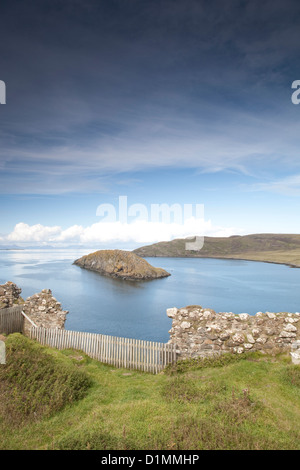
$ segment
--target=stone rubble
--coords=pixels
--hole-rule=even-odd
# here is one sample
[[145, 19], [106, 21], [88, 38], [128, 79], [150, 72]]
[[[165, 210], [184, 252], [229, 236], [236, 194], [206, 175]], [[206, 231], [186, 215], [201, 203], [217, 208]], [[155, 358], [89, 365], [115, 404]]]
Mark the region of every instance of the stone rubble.
[[[54, 328], [63, 329], [68, 311], [62, 310], [61, 303], [52, 295], [52, 291], [49, 289], [45, 289], [40, 292], [26, 299], [24, 306], [23, 311], [32, 321], [37, 326], [41, 326], [47, 328]], [[28, 334], [32, 325], [25, 317], [24, 324], [24, 334]]]
[[300, 319], [300, 313], [281, 312], [277, 313], [271, 312], [259, 312], [252, 316], [247, 313], [235, 314], [231, 312], [221, 312], [217, 313], [213, 310], [196, 305], [178, 309], [174, 307], [167, 310], [167, 314], [172, 320], [169, 343], [175, 344], [181, 358], [191, 358], [201, 356], [207, 356], [229, 352], [239, 354], [249, 351], [259, 351], [270, 354], [282, 351], [291, 351], [293, 345], [299, 345], [293, 348], [291, 355], [293, 362], [300, 360], [300, 330], [298, 326]]
[[24, 302], [20, 295], [22, 291], [16, 284], [10, 281], [9, 281], [4, 284], [0, 286], [0, 309], [4, 308], [8, 308], [18, 304], [20, 304]]

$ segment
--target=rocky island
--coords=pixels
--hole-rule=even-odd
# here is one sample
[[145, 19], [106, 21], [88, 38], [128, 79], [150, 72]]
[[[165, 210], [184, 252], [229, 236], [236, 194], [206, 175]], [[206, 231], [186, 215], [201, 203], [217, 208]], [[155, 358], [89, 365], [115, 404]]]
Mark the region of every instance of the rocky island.
[[101, 274], [116, 278], [128, 280], [145, 280], [156, 279], [170, 276], [170, 273], [161, 268], [156, 268], [149, 264], [146, 260], [135, 254], [129, 251], [117, 250], [100, 250], [84, 256], [76, 260], [72, 263], [83, 268], [98, 272]]

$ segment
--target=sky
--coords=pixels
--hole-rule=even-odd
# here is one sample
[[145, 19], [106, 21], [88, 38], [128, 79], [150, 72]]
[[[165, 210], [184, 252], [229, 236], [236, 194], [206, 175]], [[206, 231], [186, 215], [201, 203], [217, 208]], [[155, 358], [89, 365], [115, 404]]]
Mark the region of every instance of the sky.
[[[0, 0], [0, 80], [6, 84], [6, 104], [0, 104], [0, 247], [63, 246], [127, 247], [131, 249], [147, 243], [194, 235], [225, 236], [255, 233], [300, 233], [300, 105], [292, 99], [294, 82], [300, 79], [300, 3], [295, 0], [278, 1], [236, 0], [217, 1], [189, 0], [142, 1], [138, 0]], [[163, 211], [159, 220], [154, 220], [151, 209], [157, 205], [169, 208], [169, 218]], [[190, 206], [189, 217], [176, 218], [172, 210], [179, 206], [183, 215], [185, 206]], [[127, 206], [126, 214], [120, 206], [125, 197]], [[201, 218], [196, 214], [196, 207], [202, 205]], [[107, 212], [114, 210], [116, 217], [108, 219]]]

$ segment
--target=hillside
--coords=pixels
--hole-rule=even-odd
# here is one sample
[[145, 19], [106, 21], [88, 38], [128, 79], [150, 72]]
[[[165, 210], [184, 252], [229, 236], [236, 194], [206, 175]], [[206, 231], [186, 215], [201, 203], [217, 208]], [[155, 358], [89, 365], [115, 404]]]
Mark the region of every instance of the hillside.
[[156, 279], [169, 276], [170, 274], [161, 268], [157, 268], [152, 266], [145, 260], [132, 252], [120, 250], [100, 250], [75, 260], [74, 264], [86, 269], [92, 270], [108, 276], [118, 278], [130, 280], [145, 280]]
[[114, 368], [91, 359], [80, 352], [71, 350], [60, 351], [42, 346], [16, 333], [7, 337], [7, 366], [1, 366], [1, 387], [5, 399], [0, 408], [0, 450], [164, 450], [168, 451], [185, 450], [300, 450], [300, 367], [291, 364], [289, 356], [281, 355], [274, 357], [249, 353], [242, 355], [225, 355], [215, 359], [182, 361], [164, 373], [155, 375], [147, 373]]
[[204, 247], [199, 251], [186, 251], [185, 246], [187, 241], [191, 241], [191, 239], [177, 239], [167, 242], [161, 242], [139, 248], [132, 252], [142, 257], [186, 257], [209, 258], [220, 258], [241, 259], [286, 264], [296, 267], [300, 267], [300, 234], [252, 234], [254, 235], [223, 237], [204, 237]]

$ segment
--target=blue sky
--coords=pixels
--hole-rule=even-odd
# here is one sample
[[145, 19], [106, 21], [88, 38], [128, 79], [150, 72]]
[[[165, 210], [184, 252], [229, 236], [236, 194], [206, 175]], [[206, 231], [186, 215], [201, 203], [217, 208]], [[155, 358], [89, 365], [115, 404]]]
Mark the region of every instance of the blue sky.
[[[279, 1], [161, 1], [64, 1], [12, 1], [1, 1], [0, 62], [0, 80], [5, 81], [7, 89], [6, 105], [0, 105], [0, 246], [69, 245], [132, 246], [182, 235], [196, 235], [192, 229], [211, 236], [267, 232], [299, 233], [300, 162], [299, 153], [300, 106], [291, 103], [292, 82], [300, 78], [300, 4], [295, 0]], [[113, 204], [117, 209], [119, 196], [128, 196], [128, 205], [140, 203], [149, 208], [153, 204], [203, 204], [205, 221], [189, 225], [185, 231], [180, 227], [144, 225], [118, 226], [101, 226], [96, 211], [99, 204]]]

